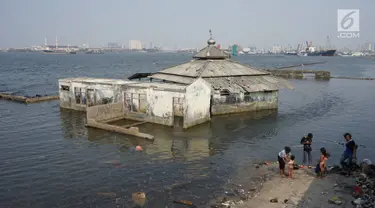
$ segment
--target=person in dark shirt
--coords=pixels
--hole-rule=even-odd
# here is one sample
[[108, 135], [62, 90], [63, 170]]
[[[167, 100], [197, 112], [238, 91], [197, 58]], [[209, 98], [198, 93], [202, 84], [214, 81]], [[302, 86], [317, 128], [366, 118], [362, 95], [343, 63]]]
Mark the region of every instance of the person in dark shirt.
[[345, 133], [344, 135], [345, 141], [346, 139], [345, 150], [340, 160], [340, 163], [342, 166], [343, 171], [346, 167], [348, 170], [350, 174], [350, 167], [351, 169], [353, 159], [356, 159], [356, 148], [357, 148], [356, 144], [354, 140], [352, 140], [352, 137], [350, 133]]
[[311, 149], [313, 135], [314, 134], [310, 133], [306, 136], [305, 136], [302, 138], [300, 143], [303, 145], [303, 166], [302, 164], [301, 167], [302, 169], [304, 164], [309, 166], [307, 167], [312, 168], [312, 154], [311, 156], [312, 147]]

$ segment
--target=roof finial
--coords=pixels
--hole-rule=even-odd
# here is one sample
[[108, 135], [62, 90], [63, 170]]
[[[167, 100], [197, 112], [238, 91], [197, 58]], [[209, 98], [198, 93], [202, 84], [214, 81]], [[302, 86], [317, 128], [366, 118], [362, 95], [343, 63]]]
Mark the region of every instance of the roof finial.
[[216, 43], [216, 42], [212, 37], [212, 33], [211, 28], [209, 31], [210, 35], [210, 39], [207, 41], [208, 45], [215, 45]]

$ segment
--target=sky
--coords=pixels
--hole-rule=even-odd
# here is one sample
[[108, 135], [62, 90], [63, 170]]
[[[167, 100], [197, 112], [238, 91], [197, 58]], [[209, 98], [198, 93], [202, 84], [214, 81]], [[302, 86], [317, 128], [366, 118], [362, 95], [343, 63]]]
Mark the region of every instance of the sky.
[[[148, 47], [151, 41], [154, 46], [158, 45], [166, 47], [190, 48], [206, 46], [210, 28], [216, 42], [224, 46], [235, 43], [245, 46], [270, 47], [275, 44], [286, 46], [289, 44], [294, 47], [303, 41], [312, 41], [314, 45], [326, 45], [326, 36], [330, 36], [331, 43], [338, 47], [355, 47], [365, 42], [375, 43], [375, 0], [369, 0], [23, 0], [22, 0], [0, 0], [0, 48], [15, 47], [25, 47], [33, 45], [44, 45], [44, 37], [48, 37], [48, 44], [54, 44], [57, 35], [60, 44], [80, 45], [87, 43], [93, 47], [107, 46], [110, 41], [128, 45], [129, 40], [142, 40]], [[337, 23], [337, 9], [360, 9], [360, 38], [338, 38]]]

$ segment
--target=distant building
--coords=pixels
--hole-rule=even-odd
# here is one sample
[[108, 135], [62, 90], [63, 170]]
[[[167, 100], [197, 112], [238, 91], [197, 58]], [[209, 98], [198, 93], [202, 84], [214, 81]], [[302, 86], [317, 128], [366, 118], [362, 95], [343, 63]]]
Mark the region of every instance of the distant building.
[[141, 41], [139, 40], [130, 40], [129, 43], [129, 49], [132, 50], [141, 50], [143, 47], [143, 45]]
[[108, 48], [120, 48], [120, 45], [117, 43], [108, 43]]
[[282, 48], [282, 47], [278, 45], [274, 45], [272, 48], [272, 53], [281, 53], [283, 49]]

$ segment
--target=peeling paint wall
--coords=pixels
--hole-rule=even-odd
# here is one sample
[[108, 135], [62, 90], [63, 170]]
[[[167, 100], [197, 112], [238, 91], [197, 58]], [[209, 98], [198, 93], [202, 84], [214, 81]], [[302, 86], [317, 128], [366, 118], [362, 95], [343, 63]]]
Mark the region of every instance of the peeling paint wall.
[[111, 103], [109, 104], [97, 105], [89, 107], [87, 109], [86, 115], [88, 120], [92, 119], [96, 121], [102, 121], [117, 118], [124, 116], [124, 112], [123, 105], [122, 103]]
[[[92, 106], [110, 103], [117, 103], [123, 101], [122, 89], [121, 85], [99, 84], [95, 83], [77, 82], [59, 82], [60, 107], [83, 111], [86, 111], [86, 106]], [[69, 86], [69, 91], [62, 89], [62, 86]]]
[[237, 94], [232, 93], [226, 96], [221, 96], [219, 91], [216, 91], [213, 96], [212, 107], [211, 111], [213, 115], [218, 115], [223, 114], [243, 112], [250, 111], [256, 111], [270, 109], [277, 109], [278, 105], [278, 91], [266, 92], [254, 92], [246, 94], [242, 93], [235, 93]]
[[[130, 118], [141, 119], [149, 122], [172, 126], [174, 121], [173, 101], [173, 97], [184, 98], [184, 93], [165, 90], [159, 90], [151, 88], [127, 88], [125, 85], [124, 94], [125, 92], [124, 108], [125, 114]], [[146, 99], [143, 101], [139, 100], [139, 98]]]
[[210, 120], [210, 108], [211, 90], [210, 84], [200, 78], [194, 82], [186, 88], [185, 102], [184, 107], [184, 122], [183, 127], [188, 128], [195, 125], [203, 123]]
[[71, 84], [66, 82], [59, 82], [59, 93], [60, 103], [60, 107], [65, 108], [69, 108], [70, 110], [72, 103], [72, 98], [71, 96], [72, 94], [70, 90], [71, 90]]

